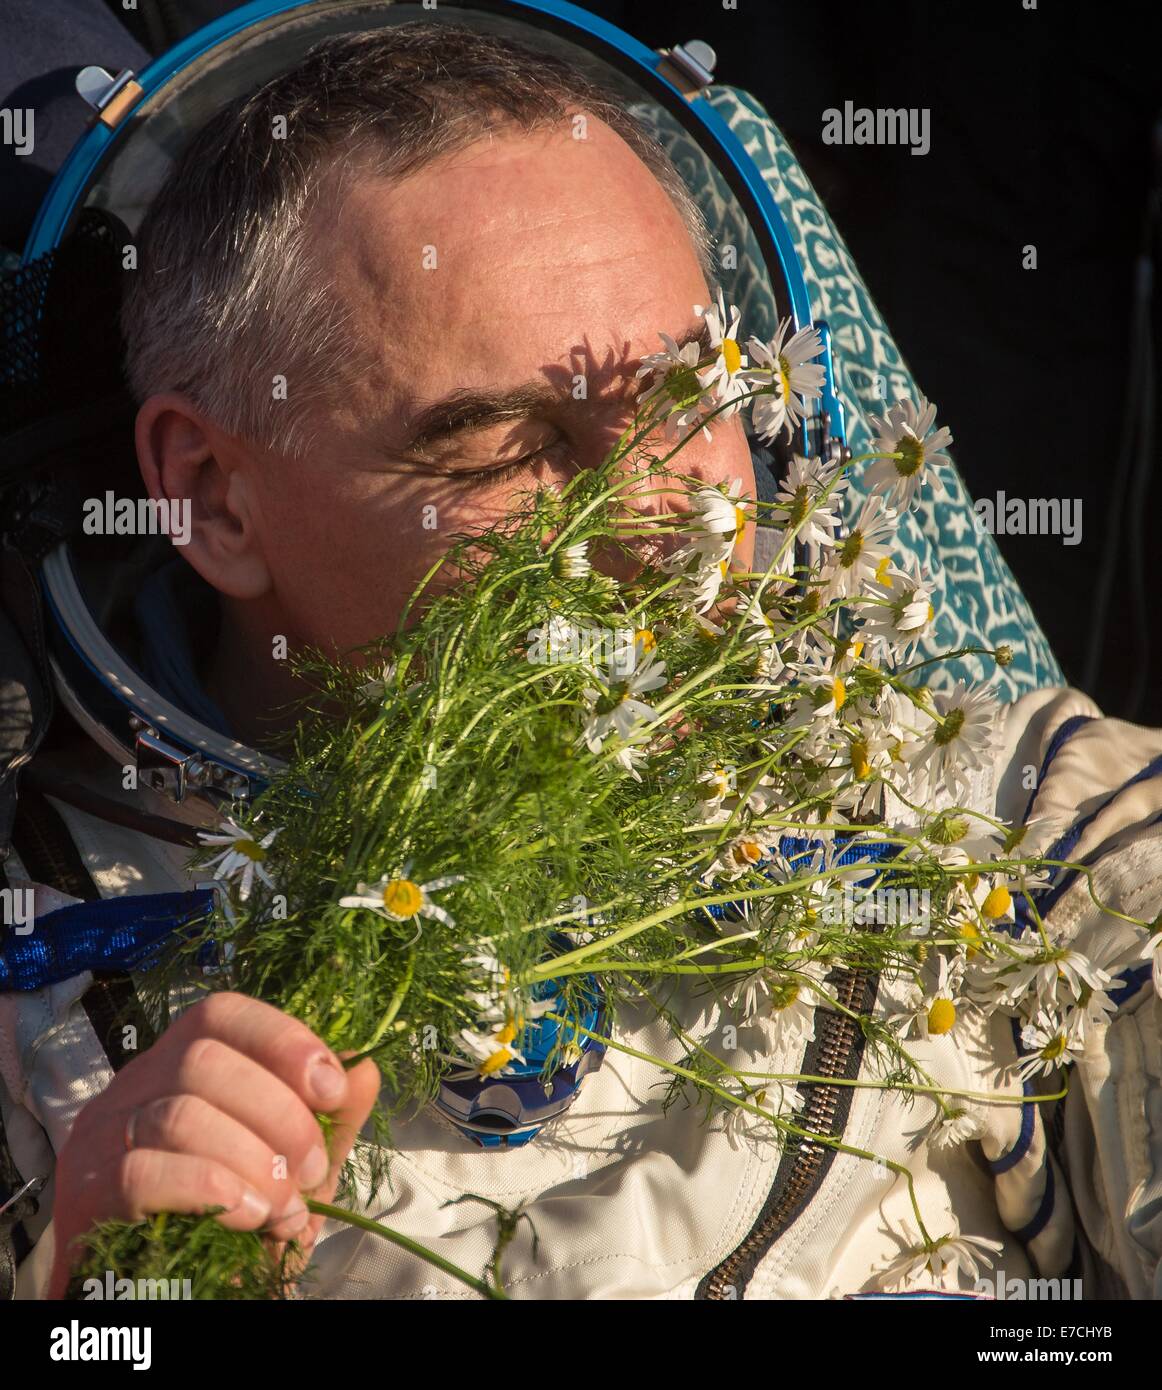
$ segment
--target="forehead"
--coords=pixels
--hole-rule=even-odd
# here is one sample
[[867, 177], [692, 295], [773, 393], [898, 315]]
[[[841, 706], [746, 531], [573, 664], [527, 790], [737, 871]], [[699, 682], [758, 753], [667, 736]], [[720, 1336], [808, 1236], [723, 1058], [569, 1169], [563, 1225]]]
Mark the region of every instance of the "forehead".
[[686, 226], [664, 189], [617, 133], [590, 118], [583, 139], [574, 138], [572, 123], [528, 133], [502, 129], [396, 183], [377, 177], [355, 178], [325, 229], [329, 270], [368, 352], [371, 369], [361, 377], [360, 389], [395, 407], [461, 387], [506, 387], [567, 366], [592, 378], [657, 348], [657, 332], [678, 332], [691, 322], [693, 303], [706, 303], [707, 286]]

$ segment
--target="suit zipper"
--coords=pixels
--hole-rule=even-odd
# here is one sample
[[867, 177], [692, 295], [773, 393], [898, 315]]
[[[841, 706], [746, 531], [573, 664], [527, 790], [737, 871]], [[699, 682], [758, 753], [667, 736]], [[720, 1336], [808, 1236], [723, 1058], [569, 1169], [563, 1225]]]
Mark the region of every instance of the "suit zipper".
[[[753, 1228], [738, 1247], [702, 1280], [695, 1298], [722, 1302], [742, 1296], [759, 1262], [815, 1195], [836, 1154], [828, 1145], [804, 1139], [785, 1151], [764, 1206]], [[864, 1036], [857, 1020], [843, 1013], [816, 1011], [817, 1039], [805, 1052], [804, 1073], [854, 1080], [862, 1058]], [[796, 1118], [798, 1127], [836, 1139], [842, 1131], [850, 1105], [852, 1088], [805, 1082], [800, 1089], [807, 1092], [805, 1105]], [[862, 1013], [870, 1009], [877, 976], [864, 970], [843, 970], [835, 979], [836, 997], [843, 1006]]]

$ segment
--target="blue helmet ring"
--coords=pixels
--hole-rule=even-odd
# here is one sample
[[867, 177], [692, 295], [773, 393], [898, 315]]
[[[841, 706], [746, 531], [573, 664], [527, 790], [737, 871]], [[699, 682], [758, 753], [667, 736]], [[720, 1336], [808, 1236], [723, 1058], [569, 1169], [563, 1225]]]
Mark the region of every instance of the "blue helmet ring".
[[[607, 1018], [604, 994], [596, 978], [587, 975], [582, 981], [577, 1027], [544, 1017], [528, 1021], [517, 1043], [524, 1062], [511, 1062], [501, 1074], [483, 1076], [454, 1068], [442, 1082], [433, 1107], [473, 1143], [488, 1149], [519, 1147], [531, 1141], [547, 1123], [564, 1114], [575, 1101], [585, 1078], [601, 1066], [607, 1048], [598, 1035], [605, 1033]], [[558, 994], [557, 982], [548, 979], [534, 988], [533, 999], [544, 1001]], [[556, 1056], [559, 1063], [546, 1077], [545, 1066]], [[567, 950], [572, 943], [563, 940], [558, 944]]]

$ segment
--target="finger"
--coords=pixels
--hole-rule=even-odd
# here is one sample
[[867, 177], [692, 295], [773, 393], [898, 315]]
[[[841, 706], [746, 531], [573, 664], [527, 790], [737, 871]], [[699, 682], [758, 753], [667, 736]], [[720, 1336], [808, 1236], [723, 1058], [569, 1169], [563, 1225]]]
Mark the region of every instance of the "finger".
[[[159, 1098], [134, 1110], [133, 1147], [204, 1157], [228, 1167], [270, 1202], [271, 1221], [279, 1221], [304, 1209], [299, 1197], [299, 1184], [284, 1155], [278, 1153], [237, 1119], [207, 1102], [204, 1098], [187, 1092]], [[94, 1161], [100, 1162], [102, 1153], [112, 1162], [123, 1149], [129, 1115], [119, 1113], [110, 1117], [110, 1123], [94, 1145]], [[317, 1182], [317, 1173], [309, 1175]], [[326, 1163], [325, 1154], [319, 1162]]]
[[330, 1113], [347, 1099], [348, 1078], [335, 1054], [306, 1025], [264, 1002], [234, 993], [220, 993], [211, 996], [179, 1018], [174, 1027], [183, 1034], [214, 1038], [248, 1057], [280, 1079], [312, 1109]]
[[[334, 1116], [335, 1122], [331, 1142], [331, 1166], [325, 1185], [314, 1196], [323, 1201], [331, 1201], [337, 1188], [340, 1171], [352, 1148], [378, 1097], [383, 1079], [373, 1058], [366, 1058], [348, 1072], [350, 1087], [349, 1102]], [[305, 1231], [297, 1237], [306, 1251], [310, 1250], [326, 1218], [320, 1215], [312, 1215]]]
[[89, 1188], [94, 1191], [94, 1199], [87, 1210], [78, 1211], [78, 1225], [85, 1230], [99, 1221], [114, 1220], [133, 1222], [163, 1211], [184, 1214], [199, 1214], [221, 1207], [218, 1218], [229, 1230], [258, 1230], [270, 1217], [270, 1202], [227, 1165], [208, 1158], [145, 1148], [136, 1148], [120, 1155], [114, 1163], [94, 1170]]
[[187, 1045], [157, 1084], [166, 1088], [162, 1096], [150, 1096], [150, 1102], [168, 1095], [190, 1093], [236, 1121], [265, 1144], [272, 1153], [285, 1159], [286, 1175], [297, 1188], [315, 1188], [331, 1167], [316, 1115], [288, 1085], [256, 1061], [214, 1037], [197, 1037]]

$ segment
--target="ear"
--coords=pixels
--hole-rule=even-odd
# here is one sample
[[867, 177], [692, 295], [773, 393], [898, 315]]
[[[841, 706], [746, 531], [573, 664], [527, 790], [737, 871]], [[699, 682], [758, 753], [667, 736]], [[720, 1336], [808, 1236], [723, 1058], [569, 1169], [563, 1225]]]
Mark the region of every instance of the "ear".
[[161, 393], [148, 398], [138, 412], [135, 431], [136, 453], [141, 474], [151, 499], [166, 500], [188, 519], [187, 543], [178, 546], [185, 558], [218, 592], [236, 599], [256, 599], [270, 591], [271, 579], [250, 505], [249, 471], [256, 461], [248, 447], [218, 429], [186, 397], [178, 393]]

